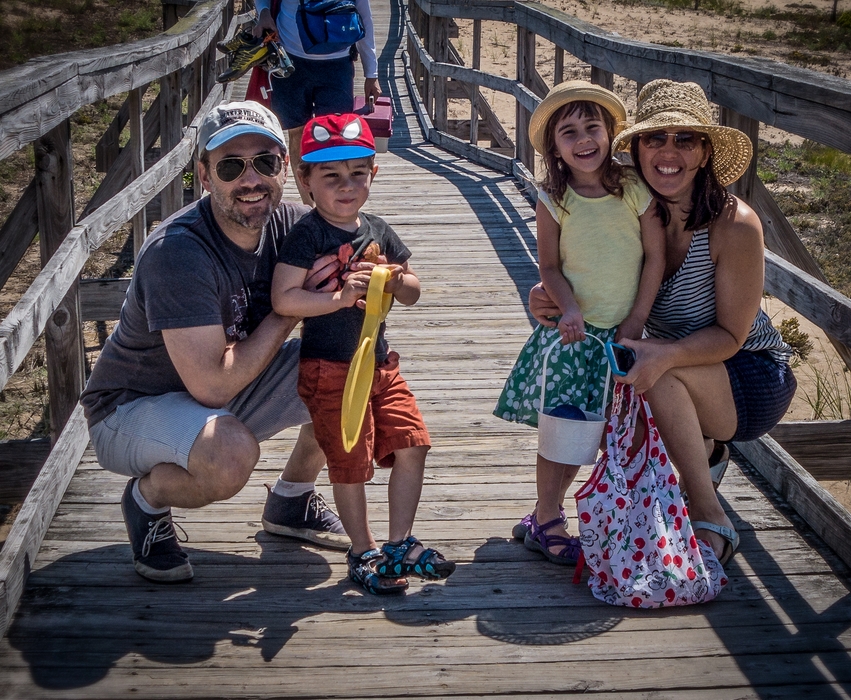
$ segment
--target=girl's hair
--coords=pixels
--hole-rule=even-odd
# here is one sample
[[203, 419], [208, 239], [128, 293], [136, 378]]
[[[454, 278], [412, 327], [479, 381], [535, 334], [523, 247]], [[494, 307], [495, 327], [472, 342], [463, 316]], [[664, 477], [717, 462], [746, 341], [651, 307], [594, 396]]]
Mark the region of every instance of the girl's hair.
[[[560, 120], [578, 111], [582, 117], [601, 119], [604, 123], [610, 146], [615, 137], [616, 119], [611, 113], [596, 102], [584, 100], [567, 103], [557, 110], [547, 122], [544, 133], [545, 152], [543, 157], [546, 172], [541, 183], [542, 188], [549, 196], [554, 205], [562, 208], [562, 200], [569, 184], [570, 170], [568, 165], [564, 162], [555, 149], [555, 128]], [[605, 161], [601, 175], [601, 184], [607, 192], [620, 198], [623, 194], [623, 170], [621, 165], [609, 156]]]
[[[709, 156], [706, 165], [698, 170], [694, 179], [694, 185], [691, 198], [691, 207], [685, 222], [685, 230], [695, 230], [708, 226], [721, 212], [729, 196], [727, 190], [718, 180], [714, 172], [713, 161], [714, 153]], [[639, 139], [637, 134], [631, 141], [630, 150], [635, 169], [647, 186], [656, 201], [656, 212], [665, 226], [670, 222], [671, 214], [668, 205], [671, 202], [661, 195], [650, 186], [642, 171], [639, 159]]]

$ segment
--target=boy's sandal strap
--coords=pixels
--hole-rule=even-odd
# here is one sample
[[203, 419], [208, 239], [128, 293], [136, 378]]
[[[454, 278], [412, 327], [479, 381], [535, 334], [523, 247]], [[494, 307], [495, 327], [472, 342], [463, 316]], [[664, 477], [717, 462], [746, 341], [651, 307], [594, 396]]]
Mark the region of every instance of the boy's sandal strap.
[[368, 592], [375, 595], [395, 594], [404, 592], [408, 587], [407, 579], [400, 577], [384, 577], [377, 574], [376, 569], [376, 562], [384, 559], [383, 555], [379, 549], [371, 549], [360, 555], [354, 555], [350, 549], [347, 555], [349, 578], [360, 585]]
[[[436, 550], [432, 548], [425, 548], [416, 537], [412, 535], [399, 543], [386, 543], [382, 549], [384, 556], [384, 561], [378, 564], [377, 573], [381, 576], [405, 576], [414, 574], [424, 579], [437, 580], [446, 578], [454, 572], [456, 567], [455, 563], [447, 560]], [[417, 552], [417, 546], [422, 550], [414, 558], [410, 556], [411, 551]]]

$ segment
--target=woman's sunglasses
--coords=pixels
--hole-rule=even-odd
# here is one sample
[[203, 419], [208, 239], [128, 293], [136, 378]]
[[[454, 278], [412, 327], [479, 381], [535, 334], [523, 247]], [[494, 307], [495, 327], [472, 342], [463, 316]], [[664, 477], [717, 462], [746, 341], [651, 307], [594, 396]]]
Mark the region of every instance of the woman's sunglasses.
[[216, 165], [215, 170], [218, 177], [222, 182], [232, 182], [239, 178], [244, 172], [249, 161], [257, 173], [265, 177], [273, 177], [279, 174], [283, 165], [283, 160], [281, 156], [276, 154], [266, 153], [247, 158], [235, 157], [222, 158]]
[[645, 148], [652, 149], [658, 149], [666, 145], [669, 137], [673, 137], [674, 145], [677, 150], [692, 151], [701, 143], [705, 140], [705, 135], [691, 131], [685, 131], [673, 133], [660, 131], [655, 132], [646, 132], [639, 135], [640, 142]]

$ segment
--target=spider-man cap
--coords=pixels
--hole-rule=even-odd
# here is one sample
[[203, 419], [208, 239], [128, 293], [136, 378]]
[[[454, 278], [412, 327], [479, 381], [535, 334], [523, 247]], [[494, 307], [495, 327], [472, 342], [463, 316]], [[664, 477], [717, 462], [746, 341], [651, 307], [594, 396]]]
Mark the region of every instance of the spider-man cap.
[[356, 114], [326, 115], [311, 119], [304, 128], [301, 144], [301, 159], [309, 164], [371, 157], [375, 154], [375, 146], [373, 136], [367, 123]]

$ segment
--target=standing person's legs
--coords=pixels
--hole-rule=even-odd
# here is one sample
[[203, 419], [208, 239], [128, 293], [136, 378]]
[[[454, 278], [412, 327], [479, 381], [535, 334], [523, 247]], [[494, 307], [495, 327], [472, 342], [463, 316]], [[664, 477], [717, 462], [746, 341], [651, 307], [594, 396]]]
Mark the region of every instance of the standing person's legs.
[[291, 166], [302, 201], [306, 204], [312, 204], [312, 199], [302, 188], [295, 174], [301, 161], [300, 150], [303, 127], [314, 116], [351, 112], [354, 107], [354, 64], [349, 58], [326, 60], [313, 60], [290, 56], [296, 71], [286, 79], [272, 78], [273, 88], [271, 102], [272, 111], [277, 115], [283, 128], [288, 131], [288, 147]]

